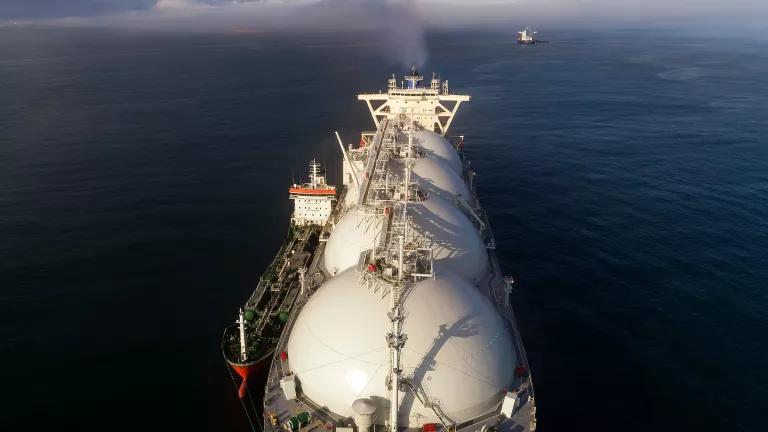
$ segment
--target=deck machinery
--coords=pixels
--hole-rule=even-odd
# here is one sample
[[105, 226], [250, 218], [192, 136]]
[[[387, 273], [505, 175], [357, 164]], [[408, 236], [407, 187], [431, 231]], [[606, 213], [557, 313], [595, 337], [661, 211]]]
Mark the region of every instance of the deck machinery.
[[377, 130], [362, 133], [358, 146], [346, 145], [339, 139], [343, 160], [343, 189], [319, 233], [319, 240], [305, 263], [301, 293], [295, 297], [274, 347], [263, 399], [263, 430], [365, 432], [374, 430], [519, 431], [536, 429], [535, 402], [530, 369], [510, 301], [513, 280], [501, 272], [495, 253], [496, 244], [487, 219], [474, 191], [474, 171], [463, 153], [463, 135], [451, 142], [445, 138], [461, 103], [471, 100], [468, 95], [450, 94], [447, 82], [434, 75], [428, 86], [422, 86], [423, 78], [414, 67], [401, 83], [390, 77], [387, 92], [357, 95], [368, 106]]

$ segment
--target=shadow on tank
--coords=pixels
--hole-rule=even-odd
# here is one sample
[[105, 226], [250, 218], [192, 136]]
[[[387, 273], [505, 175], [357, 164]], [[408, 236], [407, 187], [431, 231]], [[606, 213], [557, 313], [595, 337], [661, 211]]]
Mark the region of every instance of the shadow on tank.
[[[411, 390], [405, 392], [400, 408], [401, 412], [411, 412], [414, 403], [417, 397], [413, 390], [423, 393], [419, 399], [430, 398], [424, 383], [427, 373], [436, 370], [437, 365], [434, 359], [445, 344], [452, 338], [467, 338], [479, 334], [478, 325], [471, 322], [478, 314], [468, 314], [458, 320], [449, 326], [448, 324], [441, 324], [438, 328], [438, 332], [429, 350], [425, 353], [417, 366], [410, 371], [405, 371], [405, 376], [404, 380], [410, 383]], [[423, 405], [425, 401], [421, 401]]]

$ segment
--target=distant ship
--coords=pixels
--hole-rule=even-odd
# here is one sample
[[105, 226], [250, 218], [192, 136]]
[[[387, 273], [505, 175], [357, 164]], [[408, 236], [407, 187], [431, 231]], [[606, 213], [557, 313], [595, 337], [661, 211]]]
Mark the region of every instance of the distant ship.
[[[536, 409], [532, 378], [510, 297], [514, 280], [502, 272], [495, 253], [496, 242], [488, 220], [475, 192], [475, 172], [464, 152], [464, 135], [449, 140], [445, 137], [461, 104], [470, 100], [470, 96], [449, 92], [448, 83], [436, 76], [424, 86], [424, 77], [413, 68], [401, 81], [391, 76], [386, 92], [359, 94], [371, 115], [376, 130], [361, 132], [359, 146], [345, 145], [336, 133], [342, 156], [342, 186], [338, 190], [328, 184], [318, 163], [311, 163], [309, 182], [288, 189], [294, 206], [289, 235], [248, 301], [241, 307], [236, 322], [225, 331], [221, 346], [226, 361], [240, 377], [239, 394], [252, 429], [267, 432], [520, 432], [536, 430]], [[249, 379], [259, 368], [268, 368], [261, 412], [249, 390]]]
[[518, 44], [527, 45], [532, 45], [538, 43], [546, 43], [549, 41], [538, 40], [535, 36], [537, 32], [535, 31], [531, 31], [527, 26], [526, 28], [518, 32], [518, 36], [517, 40]]

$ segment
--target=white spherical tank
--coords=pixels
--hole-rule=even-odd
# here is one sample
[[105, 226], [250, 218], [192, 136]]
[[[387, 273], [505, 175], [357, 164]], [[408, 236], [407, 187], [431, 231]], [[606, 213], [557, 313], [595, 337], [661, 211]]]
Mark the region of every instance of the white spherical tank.
[[[457, 173], [462, 174], [462, 163], [455, 148], [442, 136], [434, 132], [426, 130], [422, 130], [413, 132], [414, 140], [417, 143], [425, 150], [426, 156], [438, 161], [445, 163], [449, 167]], [[404, 133], [400, 138], [403, 142], [407, 142], [407, 134]]]
[[439, 197], [433, 196], [424, 201], [416, 203], [408, 203], [408, 214], [412, 219], [413, 225], [417, 232], [422, 233], [431, 242], [435, 266], [439, 268], [447, 268], [457, 275], [470, 280], [475, 280], [485, 274], [488, 264], [488, 255], [486, 246], [477, 229], [463, 212], [457, 208], [454, 204]]
[[[432, 279], [421, 281], [405, 296], [403, 332], [408, 336], [402, 352], [403, 377], [410, 380], [432, 399], [439, 399], [441, 409], [457, 422], [467, 421], [494, 408], [513, 379], [516, 358], [510, 334], [491, 302], [473, 286], [453, 274], [445, 272]], [[353, 403], [361, 398], [369, 398], [376, 406], [376, 418], [387, 419], [390, 394], [384, 383], [388, 372], [388, 347], [384, 336], [391, 330], [387, 315], [389, 300], [361, 285], [353, 268], [330, 279], [312, 296], [300, 313], [290, 335], [287, 348], [291, 368], [299, 380], [303, 393], [316, 403], [344, 416], [354, 416]], [[410, 390], [405, 390], [399, 401], [399, 424], [414, 427], [427, 422], [438, 422], [434, 411], [423, 406]]]
[[[461, 195], [465, 200], [469, 200], [469, 191], [462, 177], [446, 165], [444, 161], [426, 157], [414, 159], [414, 163], [411, 175], [411, 180], [417, 183], [422, 191], [429, 196], [439, 196], [448, 200], [452, 200], [454, 196]], [[400, 161], [391, 161], [392, 172], [402, 173], [405, 165]]]
[[363, 175], [365, 167], [363, 161], [356, 160], [351, 162], [352, 170], [345, 160], [343, 163], [344, 177], [345, 175], [344, 183], [347, 188], [347, 191], [344, 197], [343, 202], [344, 207], [351, 207], [357, 204], [359, 190], [357, 184], [363, 182]]
[[372, 248], [373, 239], [377, 237], [382, 229], [382, 222], [380, 218], [368, 217], [359, 212], [356, 208], [352, 208], [339, 220], [332, 232], [326, 244], [323, 258], [326, 270], [332, 274], [340, 272], [357, 265], [361, 253]]
[[347, 189], [342, 203], [343, 207], [348, 208], [354, 207], [358, 203], [359, 190], [355, 183], [347, 185]]
[[[488, 265], [487, 249], [476, 228], [464, 214], [453, 204], [437, 196], [433, 196], [422, 202], [412, 202], [408, 204], [408, 214], [412, 220], [411, 229], [426, 236], [431, 243], [436, 267], [448, 268], [457, 275], [474, 281], [484, 274]], [[325, 267], [332, 275], [356, 266], [363, 251], [372, 249], [373, 239], [378, 237], [383, 225], [383, 218], [368, 217], [352, 208], [348, 213], [341, 218], [332, 232], [326, 245], [323, 259]]]

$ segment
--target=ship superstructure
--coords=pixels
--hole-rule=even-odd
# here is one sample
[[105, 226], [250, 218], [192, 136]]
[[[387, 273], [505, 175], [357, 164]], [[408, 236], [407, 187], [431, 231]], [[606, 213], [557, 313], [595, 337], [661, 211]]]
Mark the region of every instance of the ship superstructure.
[[425, 79], [413, 66], [410, 74], [406, 75], [400, 83], [393, 75], [388, 81], [387, 93], [366, 93], [358, 95], [358, 99], [365, 102], [377, 127], [380, 127], [381, 120], [402, 114], [406, 115], [426, 129], [436, 131], [443, 135], [447, 132], [461, 103], [469, 100], [469, 96], [449, 93], [449, 81], [440, 79], [437, 75], [433, 74], [429, 87], [424, 87], [419, 84]]
[[[263, 399], [264, 430], [363, 432], [374, 430], [519, 431], [536, 429], [533, 387], [525, 351], [509, 301], [513, 280], [501, 272], [495, 254], [496, 242], [474, 189], [474, 171], [463, 154], [463, 136], [452, 143], [445, 138], [460, 104], [470, 100], [470, 96], [450, 93], [447, 83], [434, 75], [428, 86], [422, 86], [423, 77], [413, 68], [402, 82], [389, 78], [387, 93], [362, 94], [357, 97], [367, 104], [377, 130], [361, 133], [359, 146], [345, 145], [337, 135], [343, 158], [343, 191], [328, 218], [316, 248], [305, 266], [301, 292], [296, 297], [275, 346]], [[297, 227], [312, 216], [298, 216], [298, 209], [293, 218]]]
[[529, 45], [530, 44], [534, 44], [539, 41], [535, 39], [536, 32], [530, 30], [527, 26], [523, 30], [518, 32], [518, 38], [517, 40], [519, 44]]
[[294, 201], [294, 211], [291, 221], [292, 224], [302, 226], [310, 225], [323, 226], [331, 216], [333, 209], [333, 204], [336, 200], [336, 191], [335, 186], [326, 185], [325, 174], [321, 171], [320, 164], [313, 159], [309, 166], [309, 182], [302, 184], [295, 184], [289, 189], [290, 199]]

